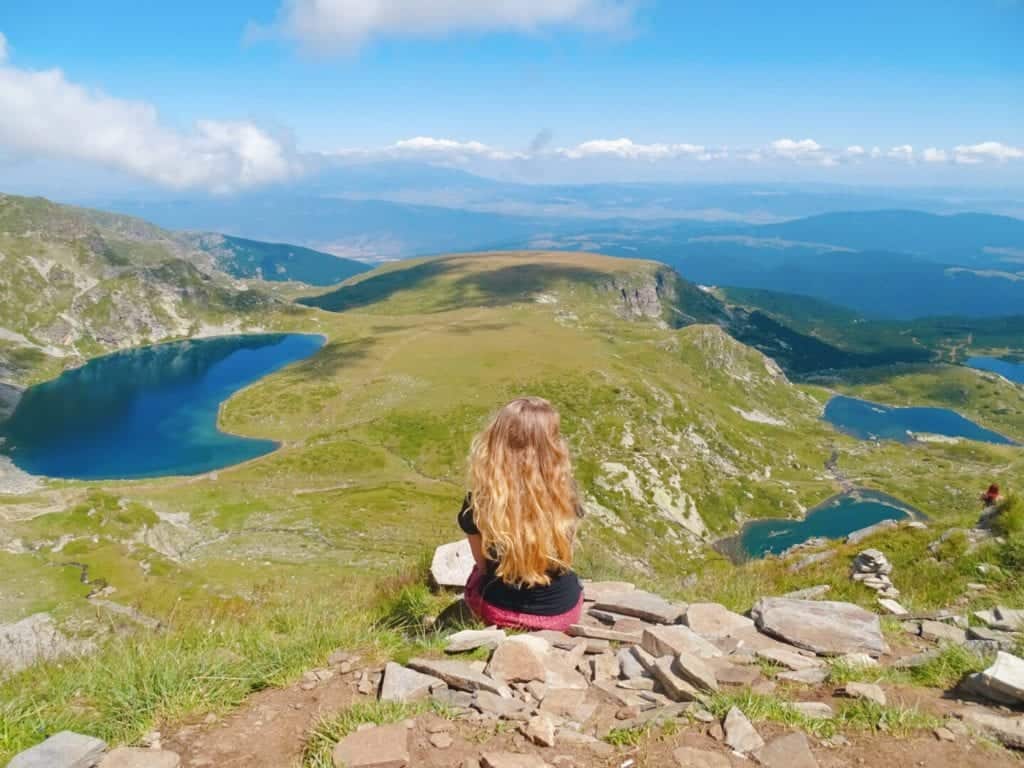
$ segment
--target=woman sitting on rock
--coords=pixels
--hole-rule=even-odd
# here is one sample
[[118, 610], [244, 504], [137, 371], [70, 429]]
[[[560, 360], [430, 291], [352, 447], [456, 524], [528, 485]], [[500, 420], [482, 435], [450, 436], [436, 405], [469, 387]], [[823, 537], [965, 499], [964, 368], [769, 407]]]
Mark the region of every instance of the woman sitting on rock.
[[466, 496], [458, 522], [467, 535], [476, 564], [466, 584], [465, 600], [473, 612], [486, 624], [512, 628], [564, 630], [580, 619], [583, 593], [578, 578], [571, 569], [576, 528], [582, 514], [567, 446], [560, 433], [560, 416], [547, 400], [530, 396], [513, 401], [501, 409], [488, 426], [473, 442], [470, 458], [471, 492]]

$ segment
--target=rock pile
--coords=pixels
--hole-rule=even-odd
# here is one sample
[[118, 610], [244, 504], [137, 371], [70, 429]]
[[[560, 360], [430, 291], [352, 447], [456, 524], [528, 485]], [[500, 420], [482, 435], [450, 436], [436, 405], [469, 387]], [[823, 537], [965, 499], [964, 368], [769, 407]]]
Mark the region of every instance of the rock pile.
[[891, 578], [893, 567], [884, 554], [878, 549], [867, 549], [858, 554], [854, 560], [852, 566], [851, 578], [867, 587], [876, 591], [881, 598], [894, 599], [900, 596], [900, 592], [893, 584]]

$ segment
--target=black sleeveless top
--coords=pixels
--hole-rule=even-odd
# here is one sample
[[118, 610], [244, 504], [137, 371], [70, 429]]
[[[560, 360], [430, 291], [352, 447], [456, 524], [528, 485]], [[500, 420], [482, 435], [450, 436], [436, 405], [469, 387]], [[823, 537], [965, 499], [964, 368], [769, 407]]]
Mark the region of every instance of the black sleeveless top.
[[[482, 586], [482, 595], [487, 602], [499, 608], [516, 612], [542, 616], [554, 616], [569, 612], [576, 606], [582, 593], [582, 587], [574, 571], [550, 572], [551, 584], [533, 587], [518, 587], [506, 583], [495, 574], [499, 563], [488, 556], [485, 576]], [[467, 493], [458, 516], [459, 525], [467, 535], [479, 535], [480, 531], [474, 521], [471, 495]]]

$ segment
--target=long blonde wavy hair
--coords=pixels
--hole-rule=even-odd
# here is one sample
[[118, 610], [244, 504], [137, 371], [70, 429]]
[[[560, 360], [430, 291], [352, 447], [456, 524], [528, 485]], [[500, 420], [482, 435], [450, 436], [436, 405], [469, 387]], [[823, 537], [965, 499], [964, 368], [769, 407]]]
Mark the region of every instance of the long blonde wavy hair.
[[474, 521], [481, 534], [483, 551], [498, 561], [496, 575], [508, 584], [530, 587], [550, 584], [552, 572], [564, 572], [572, 566], [574, 536], [577, 524], [578, 496], [572, 473], [569, 451], [560, 431], [560, 416], [549, 402], [539, 397], [523, 397], [510, 402], [495, 415], [487, 428], [474, 439], [470, 457], [470, 480]]

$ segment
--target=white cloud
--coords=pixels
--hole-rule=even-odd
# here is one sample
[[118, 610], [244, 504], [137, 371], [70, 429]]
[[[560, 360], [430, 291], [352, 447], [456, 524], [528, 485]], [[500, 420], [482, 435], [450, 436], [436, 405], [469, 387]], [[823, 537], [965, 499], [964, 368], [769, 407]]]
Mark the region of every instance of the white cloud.
[[180, 188], [193, 187], [224, 191], [287, 179], [300, 171], [299, 159], [290, 146], [251, 122], [198, 121], [190, 132], [180, 132], [161, 123], [155, 108], [150, 104], [119, 99], [70, 82], [60, 70], [33, 71], [16, 68], [0, 60], [0, 148], [28, 155], [64, 158], [96, 163], [141, 177], [165, 186]]
[[660, 160], [684, 157], [691, 157], [703, 160], [715, 159], [726, 156], [724, 150], [709, 152], [704, 146], [685, 143], [667, 144], [663, 143], [645, 144], [638, 144], [627, 138], [601, 139], [587, 141], [570, 148], [557, 149], [557, 154], [575, 160], [593, 157], [610, 157], [631, 160]]
[[818, 164], [828, 167], [838, 165], [839, 159], [835, 153], [828, 150], [816, 141], [809, 138], [798, 140], [784, 138], [771, 142], [768, 148], [769, 154], [779, 159], [802, 163]]
[[321, 52], [352, 51], [375, 36], [434, 37], [459, 31], [511, 30], [530, 33], [544, 27], [568, 25], [591, 28], [620, 29], [631, 24], [634, 0], [283, 0], [276, 25], [268, 31], [255, 26], [251, 31], [256, 35], [276, 34], [295, 40]]
[[440, 156], [473, 156], [496, 160], [525, 159], [527, 155], [498, 149], [478, 141], [461, 141], [441, 138], [423, 137], [417, 137], [396, 142], [387, 150], [394, 154], [422, 154]]
[[913, 162], [914, 156], [914, 150], [912, 145], [905, 144], [903, 145], [895, 146], [889, 149], [886, 154], [887, 157], [893, 159], [906, 162]]
[[7, 40], [4, 34], [0, 31], [0, 66], [7, 60], [9, 53], [8, 45]]
[[1002, 163], [1012, 160], [1024, 159], [1024, 148], [1020, 148], [1006, 145], [999, 142], [989, 141], [973, 145], [959, 145], [954, 148], [954, 161], [960, 164], [977, 164], [987, 161], [993, 161]]
[[945, 150], [932, 147], [933, 148], [926, 148], [922, 153], [922, 158], [924, 162], [932, 164], [939, 164], [946, 163], [948, 158], [947, 152]]

